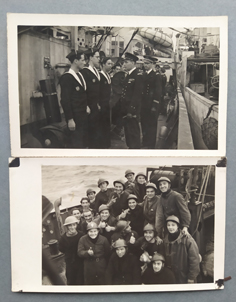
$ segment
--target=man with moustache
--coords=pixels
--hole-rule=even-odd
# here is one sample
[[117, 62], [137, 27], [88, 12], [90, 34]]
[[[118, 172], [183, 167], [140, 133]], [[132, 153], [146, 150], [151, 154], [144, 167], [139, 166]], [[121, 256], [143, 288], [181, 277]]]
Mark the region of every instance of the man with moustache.
[[140, 118], [140, 110], [142, 94], [142, 90], [143, 82], [142, 73], [136, 67], [136, 62], [138, 61], [138, 57], [133, 54], [126, 52], [125, 54], [125, 58], [123, 66], [124, 70], [128, 73], [124, 81], [122, 91], [121, 100], [120, 98], [121, 104], [121, 108], [123, 117], [124, 125], [125, 136], [127, 147], [130, 149], [140, 149], [141, 147], [139, 122]]
[[91, 111], [87, 105], [87, 86], [84, 78], [80, 72], [84, 66], [85, 62], [84, 55], [82, 51], [77, 51], [73, 50], [65, 57], [72, 63], [69, 71], [62, 75], [59, 82], [61, 89], [61, 104], [64, 112], [67, 125], [71, 135], [71, 140], [72, 148], [87, 148], [87, 143], [88, 127], [87, 114]]
[[100, 94], [100, 75], [97, 68], [99, 68], [100, 60], [99, 51], [96, 49], [91, 50], [86, 52], [86, 54], [88, 61], [88, 67], [85, 67], [81, 72], [85, 79], [87, 87], [87, 94], [88, 106], [90, 110], [90, 113], [88, 117], [88, 147], [95, 149], [101, 148], [100, 140], [101, 142], [100, 132], [99, 127], [100, 129], [100, 102], [99, 98]]
[[143, 138], [143, 143], [142, 141], [143, 148], [154, 149], [156, 144], [157, 128], [157, 124], [159, 112], [159, 108], [161, 100], [162, 88], [162, 82], [160, 77], [156, 75], [154, 71], [155, 59], [151, 56], [144, 56], [144, 66], [145, 72], [143, 76], [143, 87], [141, 107], [141, 122]]

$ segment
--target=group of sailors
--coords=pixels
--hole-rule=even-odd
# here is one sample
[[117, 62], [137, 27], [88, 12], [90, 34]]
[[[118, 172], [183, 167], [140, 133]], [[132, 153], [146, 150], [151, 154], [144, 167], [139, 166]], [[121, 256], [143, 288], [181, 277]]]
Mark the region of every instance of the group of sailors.
[[188, 231], [191, 220], [191, 216], [186, 202], [181, 194], [171, 189], [171, 180], [165, 176], [158, 179], [158, 188], [153, 182], [148, 182], [145, 174], [141, 172], [136, 175], [132, 170], [126, 170], [125, 175], [127, 183], [120, 179], [113, 181], [113, 187], [109, 187], [109, 180], [102, 178], [98, 180], [99, 193], [92, 189], [88, 189], [79, 206], [71, 210], [71, 215], [66, 218], [64, 222], [65, 232], [59, 240], [59, 250], [65, 254], [67, 285], [106, 285], [139, 284], [175, 284], [196, 283], [200, 270], [200, 256], [197, 244]]
[[[114, 65], [110, 57], [106, 57], [100, 58], [99, 51], [95, 49], [84, 52], [82, 51], [71, 51], [67, 56], [71, 64], [69, 71], [63, 74], [60, 79], [61, 93], [61, 103], [65, 116], [66, 121], [71, 134], [72, 148], [81, 148], [106, 149], [111, 147], [111, 110], [110, 102], [112, 93], [111, 80], [111, 71]], [[143, 67], [144, 71], [136, 67], [136, 63], [139, 59], [136, 55], [126, 52], [123, 64], [117, 64], [113, 72], [118, 71], [122, 68], [126, 75], [123, 83], [122, 92], [119, 101], [119, 112], [117, 113], [120, 127], [124, 128], [126, 146], [131, 149], [138, 149], [143, 148], [154, 149], [156, 144], [157, 126], [157, 122], [163, 101], [163, 88], [166, 83], [166, 78], [165, 74], [161, 75], [157, 66], [157, 58], [153, 56], [144, 56]]]

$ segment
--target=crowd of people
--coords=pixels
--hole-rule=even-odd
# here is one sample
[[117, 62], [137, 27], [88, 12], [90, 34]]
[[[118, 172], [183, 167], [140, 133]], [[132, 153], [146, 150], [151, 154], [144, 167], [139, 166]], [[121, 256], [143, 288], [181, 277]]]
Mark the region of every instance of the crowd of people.
[[[107, 149], [111, 147], [111, 125], [114, 124], [120, 129], [124, 129], [125, 139], [127, 148], [132, 149], [138, 149], [143, 148], [154, 149], [156, 144], [158, 114], [163, 110], [164, 88], [166, 84], [165, 70], [161, 69], [157, 63], [158, 59], [154, 56], [144, 56], [143, 65], [143, 69], [137, 68], [136, 63], [139, 59], [136, 55], [126, 52], [123, 62], [114, 66], [113, 61], [108, 57], [100, 57], [99, 51], [95, 49], [86, 51], [73, 51], [66, 56], [71, 63], [69, 71], [63, 74], [60, 79], [61, 95], [61, 103], [70, 134], [71, 140], [71, 148], [80, 148]], [[122, 85], [122, 91], [115, 103], [111, 107], [112, 89], [112, 75], [120, 70], [124, 71], [126, 75]], [[115, 117], [112, 121], [112, 116]]]
[[188, 231], [191, 220], [191, 216], [186, 202], [181, 194], [171, 189], [171, 180], [166, 177], [160, 177], [156, 186], [153, 182], [148, 182], [145, 174], [141, 172], [136, 174], [131, 170], [126, 170], [125, 175], [127, 183], [120, 179], [113, 181], [113, 187], [109, 187], [109, 181], [102, 178], [98, 180], [99, 193], [91, 189], [87, 189], [86, 196], [82, 198], [79, 206], [72, 209], [70, 215], [64, 221], [65, 232], [59, 240], [59, 250], [65, 254], [67, 285], [111, 285], [154, 284], [177, 284], [196, 283], [200, 270], [201, 257], [196, 243]]

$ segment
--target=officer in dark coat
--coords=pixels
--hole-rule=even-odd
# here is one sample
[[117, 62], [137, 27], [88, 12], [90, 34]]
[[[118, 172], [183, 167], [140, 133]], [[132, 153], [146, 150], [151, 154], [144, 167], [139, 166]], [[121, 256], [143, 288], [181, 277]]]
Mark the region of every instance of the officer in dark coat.
[[94, 49], [87, 52], [86, 53], [88, 60], [89, 65], [82, 70], [81, 72], [84, 77], [86, 82], [87, 88], [86, 92], [87, 92], [88, 105], [90, 110], [90, 113], [88, 117], [88, 147], [96, 149], [100, 148], [100, 139], [101, 139], [99, 130], [100, 126], [100, 99], [99, 101], [100, 93], [100, 75], [97, 69], [99, 66], [100, 58], [98, 50]]
[[123, 86], [121, 98], [121, 102], [122, 112], [124, 123], [124, 127], [126, 143], [129, 149], [141, 149], [139, 120], [140, 116], [140, 110], [142, 94], [142, 90], [143, 82], [142, 73], [136, 67], [136, 62], [138, 59], [138, 57], [130, 53], [126, 52], [125, 54], [125, 58], [123, 66], [124, 70], [128, 73], [124, 81]]
[[73, 50], [67, 57], [71, 63], [71, 67], [68, 72], [62, 75], [60, 79], [61, 93], [61, 103], [65, 116], [66, 121], [71, 134], [71, 140], [72, 148], [87, 148], [87, 125], [88, 127], [87, 118], [87, 111], [89, 110], [87, 107], [87, 86], [85, 80], [82, 75], [79, 71], [84, 67], [85, 61], [83, 52], [80, 51], [76, 52]]
[[143, 148], [154, 149], [156, 144], [157, 128], [157, 123], [159, 112], [159, 105], [161, 100], [161, 96], [162, 86], [161, 78], [157, 76], [153, 70], [153, 67], [155, 63], [155, 59], [150, 56], [144, 56], [144, 66], [145, 72], [143, 76], [143, 87], [141, 109], [141, 122], [143, 138]]

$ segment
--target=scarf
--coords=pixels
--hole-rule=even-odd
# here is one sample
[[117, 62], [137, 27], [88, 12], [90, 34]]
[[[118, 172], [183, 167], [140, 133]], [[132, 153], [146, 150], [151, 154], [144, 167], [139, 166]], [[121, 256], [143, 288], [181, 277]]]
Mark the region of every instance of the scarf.
[[175, 241], [179, 236], [180, 232], [179, 228], [175, 233], [171, 234], [170, 232], [168, 235], [168, 240], [171, 242]]

